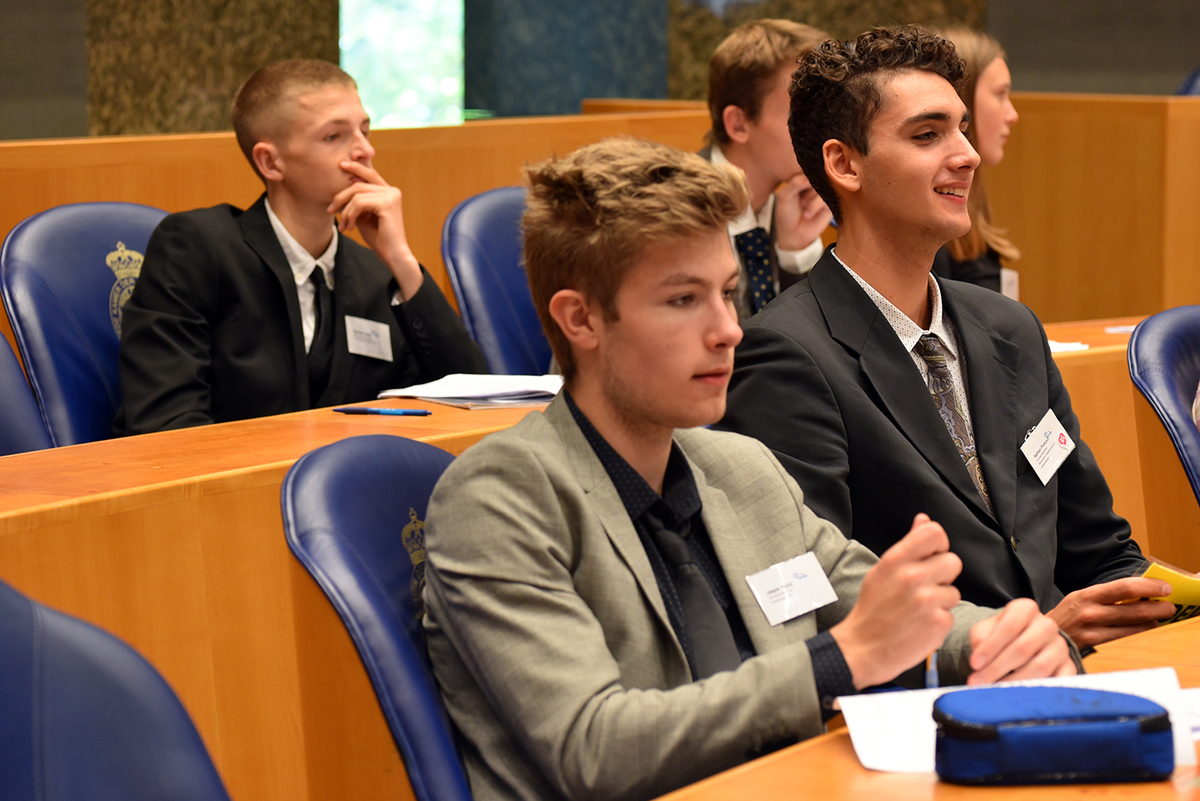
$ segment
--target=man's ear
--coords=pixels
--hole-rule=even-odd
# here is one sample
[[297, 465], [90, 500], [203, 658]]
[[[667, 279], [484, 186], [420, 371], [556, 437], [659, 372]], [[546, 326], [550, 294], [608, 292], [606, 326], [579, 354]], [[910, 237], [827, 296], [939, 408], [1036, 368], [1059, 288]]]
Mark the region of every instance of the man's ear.
[[576, 353], [595, 350], [600, 343], [599, 319], [583, 294], [575, 289], [561, 289], [553, 295], [549, 303], [549, 313], [565, 336]]
[[822, 149], [826, 173], [835, 190], [847, 193], [858, 191], [861, 186], [861, 157], [857, 150], [851, 146], [839, 140], [832, 139], [825, 142]]
[[269, 181], [282, 181], [283, 173], [277, 148], [272, 142], [260, 141], [253, 146], [251, 153], [253, 162], [262, 177]]
[[748, 123], [749, 121], [743, 109], [735, 105], [726, 105], [722, 111], [722, 119], [725, 130], [731, 141], [743, 145], [747, 143], [750, 136]]

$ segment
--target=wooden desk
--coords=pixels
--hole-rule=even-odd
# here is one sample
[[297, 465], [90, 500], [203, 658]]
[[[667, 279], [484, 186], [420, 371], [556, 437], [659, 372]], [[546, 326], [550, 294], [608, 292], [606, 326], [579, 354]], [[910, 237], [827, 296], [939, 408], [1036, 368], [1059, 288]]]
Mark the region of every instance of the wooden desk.
[[1145, 552], [1150, 550], [1153, 537], [1148, 527], [1139, 460], [1137, 429], [1134, 422], [1134, 389], [1128, 372], [1126, 354], [1130, 333], [1109, 333], [1106, 329], [1130, 327], [1140, 321], [1141, 316], [1090, 321], [1046, 324], [1049, 339], [1060, 342], [1083, 342], [1090, 347], [1084, 351], [1059, 353], [1053, 356], [1072, 399], [1073, 408], [1080, 421], [1082, 438], [1092, 450], [1113, 492], [1115, 510], [1130, 522], [1134, 537]]
[[528, 413], [528, 409], [468, 411], [407, 401], [379, 403], [433, 408], [434, 415], [422, 418], [348, 416], [322, 410], [88, 444], [0, 458], [0, 577], [42, 602], [104, 627], [134, 646], [162, 672], [191, 713], [233, 797], [241, 801], [412, 797], [407, 778], [361, 663], [337, 614], [285, 545], [280, 510], [280, 484], [290, 464], [309, 450], [354, 435], [385, 432], [424, 440], [457, 454], [489, 432], [506, 428]]
[[[1095, 798], [1119, 799], [1194, 799], [1200, 797], [1200, 783], [1195, 766], [1179, 768], [1170, 782], [1099, 785], [1070, 785], [1009, 788], [975, 788], [939, 783], [934, 774], [893, 774], [870, 771], [862, 767], [854, 753], [847, 730], [842, 729], [818, 737], [689, 786], [662, 798], [672, 801], [713, 801], [740, 798], [768, 801], [801, 797], [831, 801], [854, 799], [901, 801], [945, 801], [949, 799], [987, 799], [994, 801]], [[1111, 642], [1085, 661], [1090, 672], [1174, 665], [1184, 687], [1200, 686], [1200, 619]]]

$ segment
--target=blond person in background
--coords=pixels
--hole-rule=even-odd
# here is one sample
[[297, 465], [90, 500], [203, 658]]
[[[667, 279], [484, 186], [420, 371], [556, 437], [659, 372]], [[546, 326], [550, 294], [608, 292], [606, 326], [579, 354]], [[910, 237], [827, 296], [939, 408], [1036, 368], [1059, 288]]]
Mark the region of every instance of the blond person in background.
[[708, 144], [699, 154], [717, 164], [732, 164], [744, 173], [750, 193], [750, 203], [727, 227], [740, 272], [737, 308], [742, 320], [757, 312], [779, 292], [799, 280], [817, 262], [823, 250], [821, 235], [832, 219], [827, 207], [806, 179], [797, 162], [788, 133], [788, 84], [798, 58], [829, 37], [826, 33], [806, 25], [782, 19], [764, 19], [747, 23], [734, 30], [716, 49], [710, 61], [708, 103], [713, 126], [706, 136]]
[[[997, 41], [985, 33], [966, 28], [953, 28], [940, 33], [953, 43], [966, 68], [966, 78], [958, 92], [971, 117], [966, 136], [979, 155], [981, 167], [994, 167], [1004, 159], [1004, 147], [1019, 116], [1011, 101], [1011, 77], [1003, 50]], [[970, 282], [1018, 298], [1016, 271], [1002, 267], [1002, 260], [1011, 262], [1020, 258], [1019, 251], [992, 222], [982, 171], [976, 171], [967, 205], [973, 227], [966, 234], [951, 241], [937, 253], [932, 272], [940, 277]]]

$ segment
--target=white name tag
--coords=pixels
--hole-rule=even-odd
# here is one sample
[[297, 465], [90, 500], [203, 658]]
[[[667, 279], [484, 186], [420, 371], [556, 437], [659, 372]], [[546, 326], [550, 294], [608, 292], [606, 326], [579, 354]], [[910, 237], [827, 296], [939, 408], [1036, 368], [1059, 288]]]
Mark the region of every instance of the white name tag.
[[1020, 449], [1025, 456], [1045, 486], [1070, 454], [1076, 447], [1051, 408], [1046, 413], [1036, 427], [1029, 433]]
[[389, 362], [393, 362], [393, 357], [389, 325], [382, 323], [346, 314], [347, 341], [349, 353], [360, 355]]
[[1003, 295], [1014, 300], [1019, 300], [1019, 274], [1016, 270], [1002, 266], [1000, 273], [1000, 290]]
[[824, 606], [837, 600], [837, 596], [813, 552], [809, 552], [774, 565], [760, 572], [746, 577], [748, 583], [770, 625], [774, 626]]

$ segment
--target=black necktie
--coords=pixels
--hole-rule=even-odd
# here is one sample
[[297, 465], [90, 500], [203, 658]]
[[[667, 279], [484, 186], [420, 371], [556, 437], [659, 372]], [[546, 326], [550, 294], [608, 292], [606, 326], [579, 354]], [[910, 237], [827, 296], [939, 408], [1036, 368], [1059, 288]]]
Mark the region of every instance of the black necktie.
[[751, 313], [756, 313], [775, 297], [775, 286], [769, 254], [772, 246], [768, 234], [761, 226], [734, 236], [737, 250], [745, 268], [750, 295]]
[[325, 281], [323, 270], [318, 266], [312, 270], [310, 281], [314, 287], [314, 311], [315, 319], [313, 336], [307, 357], [310, 391], [310, 405], [315, 406], [328, 383], [328, 378], [333, 350], [334, 328], [332, 295]]
[[670, 569], [673, 580], [683, 611], [686, 634], [684, 646], [693, 659], [692, 670], [695, 679], [699, 680], [719, 672], [736, 669], [742, 662], [727, 616], [717, 600], [709, 583], [693, 559], [685, 536], [690, 527], [688, 521], [683, 522], [684, 534], [666, 529], [653, 512], [644, 515], [650, 535]]

